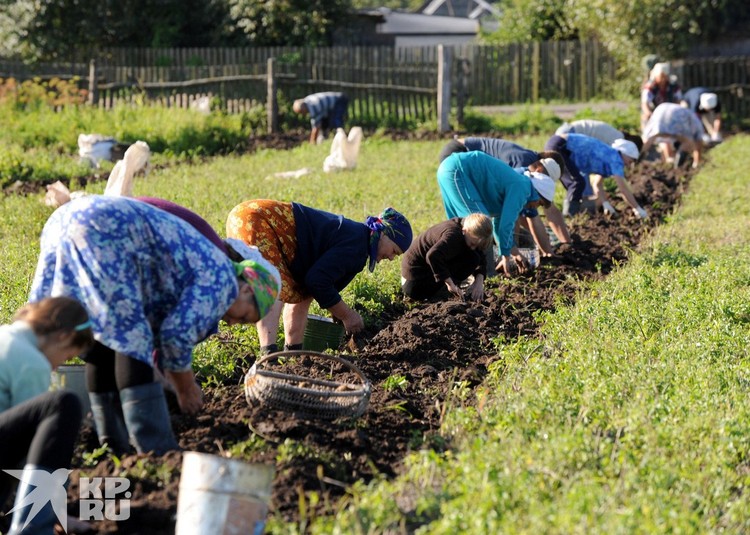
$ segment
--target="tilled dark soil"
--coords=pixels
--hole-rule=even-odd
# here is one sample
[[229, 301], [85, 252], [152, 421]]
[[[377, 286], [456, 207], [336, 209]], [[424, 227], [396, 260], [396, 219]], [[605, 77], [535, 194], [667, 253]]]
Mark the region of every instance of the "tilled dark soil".
[[[377, 476], [396, 477], [405, 456], [414, 449], [447, 447], [437, 434], [446, 401], [455, 402], [450, 391], [458, 380], [471, 389], [481, 384], [489, 365], [499, 358], [495, 341], [538, 336], [539, 325], [534, 313], [574, 301], [579, 282], [603, 278], [637, 248], [642, 238], [673, 211], [688, 182], [690, 171], [644, 162], [629, 177], [636, 197], [651, 215], [647, 222], [637, 220], [621, 201], [616, 202], [618, 216], [580, 215], [569, 221], [575, 245], [546, 260], [533, 273], [511, 278], [491, 278], [487, 284], [486, 299], [480, 303], [466, 303], [454, 300], [423, 303], [394, 302], [381, 320], [384, 327], [343, 345], [341, 354], [351, 359], [373, 384], [369, 409], [358, 420], [340, 419], [332, 422], [298, 419], [288, 414], [249, 406], [240, 383], [241, 369], [228, 385], [205, 388], [206, 406], [198, 417], [187, 417], [173, 412], [172, 423], [183, 449], [220, 455], [257, 433], [269, 445], [262, 452], [247, 454], [247, 461], [277, 464], [270, 510], [289, 520], [299, 519], [300, 497], [305, 491], [317, 491], [322, 497], [316, 514], [323, 514], [345, 495], [347, 484]], [[131, 479], [130, 520], [95, 522], [98, 533], [165, 534], [174, 532], [182, 454], [175, 452], [161, 457], [126, 455], [117, 467], [112, 459], [99, 461], [94, 467], [82, 468], [82, 457], [76, 454], [69, 492], [70, 514], [77, 514], [78, 480], [81, 472], [89, 477], [123, 474]], [[90, 427], [83, 428], [79, 452], [95, 448], [95, 437]], [[297, 442], [296, 454], [276, 457], [285, 440]], [[386, 388], [387, 381], [399, 376], [406, 378], [401, 387]], [[158, 473], [151, 466], [163, 466]]]

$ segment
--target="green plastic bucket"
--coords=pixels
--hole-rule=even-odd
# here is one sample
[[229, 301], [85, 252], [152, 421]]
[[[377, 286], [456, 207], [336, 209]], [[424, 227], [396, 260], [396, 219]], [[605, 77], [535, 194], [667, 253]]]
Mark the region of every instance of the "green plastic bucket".
[[326, 317], [310, 314], [308, 318], [304, 333], [303, 342], [303, 349], [311, 351], [322, 352], [328, 349], [338, 349], [344, 335], [345, 331], [343, 326]]

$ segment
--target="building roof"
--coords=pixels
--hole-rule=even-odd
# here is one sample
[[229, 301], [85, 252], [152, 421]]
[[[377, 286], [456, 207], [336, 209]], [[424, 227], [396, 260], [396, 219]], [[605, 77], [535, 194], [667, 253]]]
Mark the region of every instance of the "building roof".
[[422, 7], [417, 11], [429, 15], [444, 15], [464, 17], [471, 19], [477, 19], [490, 16], [497, 17], [501, 16], [501, 12], [494, 4], [497, 3], [486, 0], [426, 0]]
[[445, 35], [476, 35], [479, 31], [479, 22], [468, 18], [428, 15], [417, 13], [410, 13], [391, 10], [387, 8], [379, 8], [374, 10], [367, 10], [359, 11], [360, 15], [378, 18], [377, 30], [379, 34], [418, 35], [430, 35], [434, 34]]

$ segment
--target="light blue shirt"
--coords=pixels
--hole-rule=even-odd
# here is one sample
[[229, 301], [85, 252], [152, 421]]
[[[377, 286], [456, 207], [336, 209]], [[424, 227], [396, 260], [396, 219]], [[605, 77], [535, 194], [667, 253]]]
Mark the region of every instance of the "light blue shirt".
[[571, 158], [585, 178], [590, 174], [597, 174], [604, 177], [615, 176], [625, 177], [623, 158], [618, 151], [600, 140], [581, 134], [569, 133], [567, 137], [567, 148], [571, 153]]
[[48, 391], [50, 386], [51, 365], [43, 353], [39, 350], [37, 337], [28, 323], [23, 321], [17, 321], [12, 324], [0, 326], [0, 412], [4, 411]]

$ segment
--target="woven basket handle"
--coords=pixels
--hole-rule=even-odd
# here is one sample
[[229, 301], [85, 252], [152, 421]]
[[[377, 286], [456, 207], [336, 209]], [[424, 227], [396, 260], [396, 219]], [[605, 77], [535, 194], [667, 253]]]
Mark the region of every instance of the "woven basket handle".
[[326, 360], [337, 362], [357, 374], [365, 383], [369, 383], [369, 381], [361, 370], [355, 365], [349, 361], [338, 356], [319, 352], [303, 350], [290, 350], [286, 351], [282, 351], [269, 354], [256, 361], [255, 365], [257, 370], [261, 364], [284, 357], [299, 356], [303, 356], [305, 355], [312, 356]]

